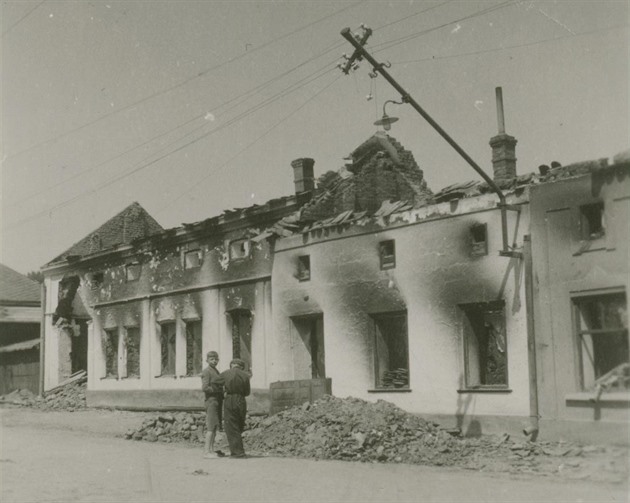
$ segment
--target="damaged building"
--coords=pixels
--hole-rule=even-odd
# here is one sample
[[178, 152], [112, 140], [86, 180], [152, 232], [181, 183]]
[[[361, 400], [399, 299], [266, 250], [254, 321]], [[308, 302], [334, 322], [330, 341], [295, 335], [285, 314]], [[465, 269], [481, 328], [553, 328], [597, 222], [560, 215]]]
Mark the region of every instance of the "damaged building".
[[390, 136], [378, 132], [353, 151], [344, 167], [315, 178], [313, 158], [292, 161], [295, 194], [165, 231], [136, 202], [46, 266], [46, 389], [72, 374], [81, 353], [88, 371], [88, 405], [143, 409], [186, 409], [202, 407], [199, 375], [209, 349], [219, 351], [222, 369], [233, 356], [244, 359], [253, 372], [251, 410], [270, 410], [270, 388], [279, 383], [323, 383], [335, 396], [353, 396], [372, 401], [383, 399], [471, 435], [497, 431], [526, 431], [533, 436], [540, 432], [554, 437], [627, 438], [629, 394], [624, 369], [628, 362], [627, 298], [628, 282], [628, 222], [630, 215], [630, 160], [626, 157], [552, 168], [517, 176], [514, 138], [503, 133], [492, 139], [494, 184], [502, 189], [507, 204], [499, 206], [496, 191], [485, 182], [458, 183], [433, 193], [412, 154]]

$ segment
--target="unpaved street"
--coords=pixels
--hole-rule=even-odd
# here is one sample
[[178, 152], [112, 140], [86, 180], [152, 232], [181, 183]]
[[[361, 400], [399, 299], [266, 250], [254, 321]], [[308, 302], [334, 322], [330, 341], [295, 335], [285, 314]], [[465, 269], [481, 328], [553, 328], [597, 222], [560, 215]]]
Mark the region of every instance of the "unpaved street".
[[285, 501], [289, 502], [312, 501], [322, 502], [471, 501], [498, 502], [523, 501], [628, 502], [628, 484], [609, 484], [510, 476], [421, 466], [302, 460], [283, 458], [265, 458], [204, 460], [199, 449], [180, 444], [133, 442], [116, 436], [142, 420], [142, 414], [103, 411], [65, 412], [45, 412], [28, 409], [2, 408], [0, 412], [2, 423], [0, 451], [1, 502], [86, 501], [166, 501], [170, 502], [217, 501]]

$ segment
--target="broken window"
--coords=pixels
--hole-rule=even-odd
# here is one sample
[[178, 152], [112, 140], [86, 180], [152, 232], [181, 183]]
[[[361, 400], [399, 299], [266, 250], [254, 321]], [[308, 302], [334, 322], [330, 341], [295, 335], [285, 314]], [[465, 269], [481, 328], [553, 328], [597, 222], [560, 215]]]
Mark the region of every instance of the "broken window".
[[603, 237], [605, 233], [604, 216], [604, 206], [603, 202], [596, 203], [580, 206], [580, 222], [581, 240], [594, 240]]
[[[323, 331], [323, 314], [292, 318], [293, 324], [297, 333], [302, 341], [307, 352], [301, 351], [296, 348], [294, 355], [294, 368], [300, 368], [302, 376], [307, 377], [307, 370], [306, 365], [310, 366], [310, 378], [315, 379], [326, 378], [325, 365], [324, 334]], [[299, 352], [303, 354], [297, 354]]]
[[619, 292], [596, 295], [573, 297], [573, 301], [581, 367], [582, 390], [592, 390], [597, 383], [595, 381], [604, 376], [620, 365], [630, 362], [629, 351], [627, 305], [625, 293]]
[[140, 378], [140, 331], [138, 327], [127, 327], [125, 331], [126, 364], [126, 378]]
[[203, 360], [202, 349], [202, 325], [201, 320], [185, 321], [186, 339], [186, 375], [190, 376], [199, 375], [202, 371]]
[[140, 276], [141, 272], [141, 265], [138, 263], [132, 263], [126, 265], [125, 271], [126, 275], [126, 281], [129, 282], [138, 280]]
[[375, 385], [377, 389], [398, 388], [409, 388], [409, 380], [408, 340], [407, 327], [407, 312], [382, 314], [373, 316], [375, 340], [375, 373], [376, 381]]
[[92, 289], [97, 289], [101, 287], [103, 283], [104, 279], [104, 273], [101, 271], [97, 272], [95, 272], [91, 274], [90, 284]]
[[237, 309], [229, 312], [232, 322], [232, 350], [233, 358], [240, 358], [246, 362], [247, 368], [251, 369], [251, 334], [252, 320], [251, 311], [244, 309]]
[[186, 270], [200, 267], [202, 263], [202, 250], [198, 249], [187, 251], [184, 255], [184, 267]]
[[105, 377], [110, 378], [118, 378], [118, 328], [105, 330], [104, 344], [105, 364]]
[[239, 239], [231, 242], [229, 246], [229, 255], [231, 260], [243, 259], [249, 256], [250, 252], [250, 241], [247, 239]]
[[298, 257], [298, 265], [297, 276], [300, 281], [306, 281], [310, 280], [311, 275], [310, 256], [308, 255], [303, 255]]
[[385, 269], [395, 268], [395, 240], [388, 240], [386, 241], [381, 241], [379, 244], [380, 268]]
[[175, 322], [168, 322], [160, 324], [161, 330], [161, 376], [175, 375], [176, 371], [176, 326]]
[[464, 346], [466, 377], [466, 384], [467, 388], [492, 387], [507, 387], [507, 350], [504, 305], [503, 301], [468, 304], [460, 306], [464, 313]]
[[471, 255], [476, 256], [482, 256], [488, 254], [487, 238], [487, 224], [478, 224], [472, 226], [470, 230], [471, 246]]

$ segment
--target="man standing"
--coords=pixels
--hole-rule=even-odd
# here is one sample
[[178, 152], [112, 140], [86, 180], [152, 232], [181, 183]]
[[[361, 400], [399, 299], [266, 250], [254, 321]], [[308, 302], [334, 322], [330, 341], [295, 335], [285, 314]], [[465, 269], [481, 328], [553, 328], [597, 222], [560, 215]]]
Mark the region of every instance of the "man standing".
[[205, 452], [203, 457], [208, 459], [218, 458], [219, 456], [214, 450], [214, 444], [217, 431], [221, 427], [222, 415], [223, 389], [221, 383], [222, 379], [220, 374], [216, 367], [219, 361], [218, 353], [214, 351], [207, 352], [207, 360], [208, 366], [203, 371], [201, 376], [202, 382], [202, 390], [205, 396], [206, 418]]
[[250, 395], [250, 382], [251, 374], [245, 371], [245, 363], [240, 359], [233, 359], [230, 364], [230, 369], [222, 373], [221, 376], [225, 390], [224, 407], [225, 430], [232, 458], [245, 458], [246, 456], [243, 445], [242, 438], [242, 433], [244, 429], [247, 409], [245, 397]]

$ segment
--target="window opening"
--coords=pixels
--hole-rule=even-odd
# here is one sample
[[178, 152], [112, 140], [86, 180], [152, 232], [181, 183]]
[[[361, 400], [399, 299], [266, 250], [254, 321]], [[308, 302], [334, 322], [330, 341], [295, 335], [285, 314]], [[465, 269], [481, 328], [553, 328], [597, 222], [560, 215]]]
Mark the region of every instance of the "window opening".
[[375, 367], [376, 387], [380, 389], [395, 388], [409, 388], [409, 380], [408, 340], [407, 325], [407, 312], [401, 313], [384, 314], [373, 316], [375, 339]]
[[471, 254], [474, 256], [480, 256], [488, 254], [487, 238], [487, 224], [479, 224], [471, 227]]
[[161, 324], [161, 375], [175, 375], [176, 369], [176, 326], [174, 322], [170, 322]]
[[126, 281], [129, 282], [138, 280], [141, 274], [141, 265], [138, 263], [134, 263], [126, 265]]
[[232, 320], [232, 350], [233, 358], [239, 358], [245, 361], [248, 369], [251, 369], [252, 358], [251, 355], [251, 334], [252, 318], [250, 310], [240, 309], [229, 312]]
[[140, 378], [140, 331], [138, 327], [127, 327], [125, 333], [126, 361], [126, 378]]
[[202, 351], [202, 325], [201, 320], [185, 321], [186, 337], [186, 376], [193, 376], [202, 373], [203, 358]]
[[[628, 335], [627, 303], [625, 293], [615, 293], [573, 298], [581, 368], [582, 390], [591, 390], [598, 384], [596, 381], [623, 364], [630, 363]], [[626, 380], [618, 383], [623, 388], [629, 388]]]
[[470, 388], [493, 386], [507, 387], [508, 383], [507, 376], [507, 354], [504, 301], [494, 302], [469, 304], [461, 306], [465, 314], [464, 327], [465, 360], [466, 376], [466, 386]]
[[118, 329], [111, 329], [109, 330], [105, 330], [105, 336], [104, 340], [105, 346], [105, 377], [110, 378], [118, 378]]
[[200, 267], [202, 262], [202, 253], [200, 249], [194, 249], [196, 250], [187, 251], [184, 255], [184, 269], [191, 269]]
[[594, 240], [603, 237], [605, 233], [604, 216], [604, 206], [603, 202], [600, 202], [591, 204], [580, 206], [580, 216], [581, 238], [583, 240]]
[[307, 358], [298, 358], [304, 368], [308, 361], [310, 368], [310, 377], [313, 379], [322, 379], [326, 377], [325, 364], [325, 354], [323, 324], [323, 315], [315, 315], [313, 316], [301, 317], [292, 319], [295, 329], [303, 343], [307, 353], [302, 356]]
[[88, 346], [87, 321], [82, 319], [77, 319], [75, 322], [75, 328], [73, 331], [73, 335], [71, 339], [71, 371], [73, 374], [79, 371], [83, 370], [87, 371], [87, 358]]
[[247, 239], [239, 239], [231, 242], [229, 248], [230, 255], [230, 259], [233, 260], [245, 258], [249, 256], [250, 250], [250, 241]]
[[104, 273], [101, 271], [97, 272], [92, 273], [91, 280], [91, 288], [93, 289], [97, 289], [101, 287], [103, 283], [104, 279]]
[[305, 281], [310, 280], [311, 275], [310, 256], [308, 255], [298, 256], [298, 274], [297, 276], [300, 281]]
[[381, 269], [389, 269], [395, 267], [395, 240], [387, 240], [379, 243], [380, 265]]

